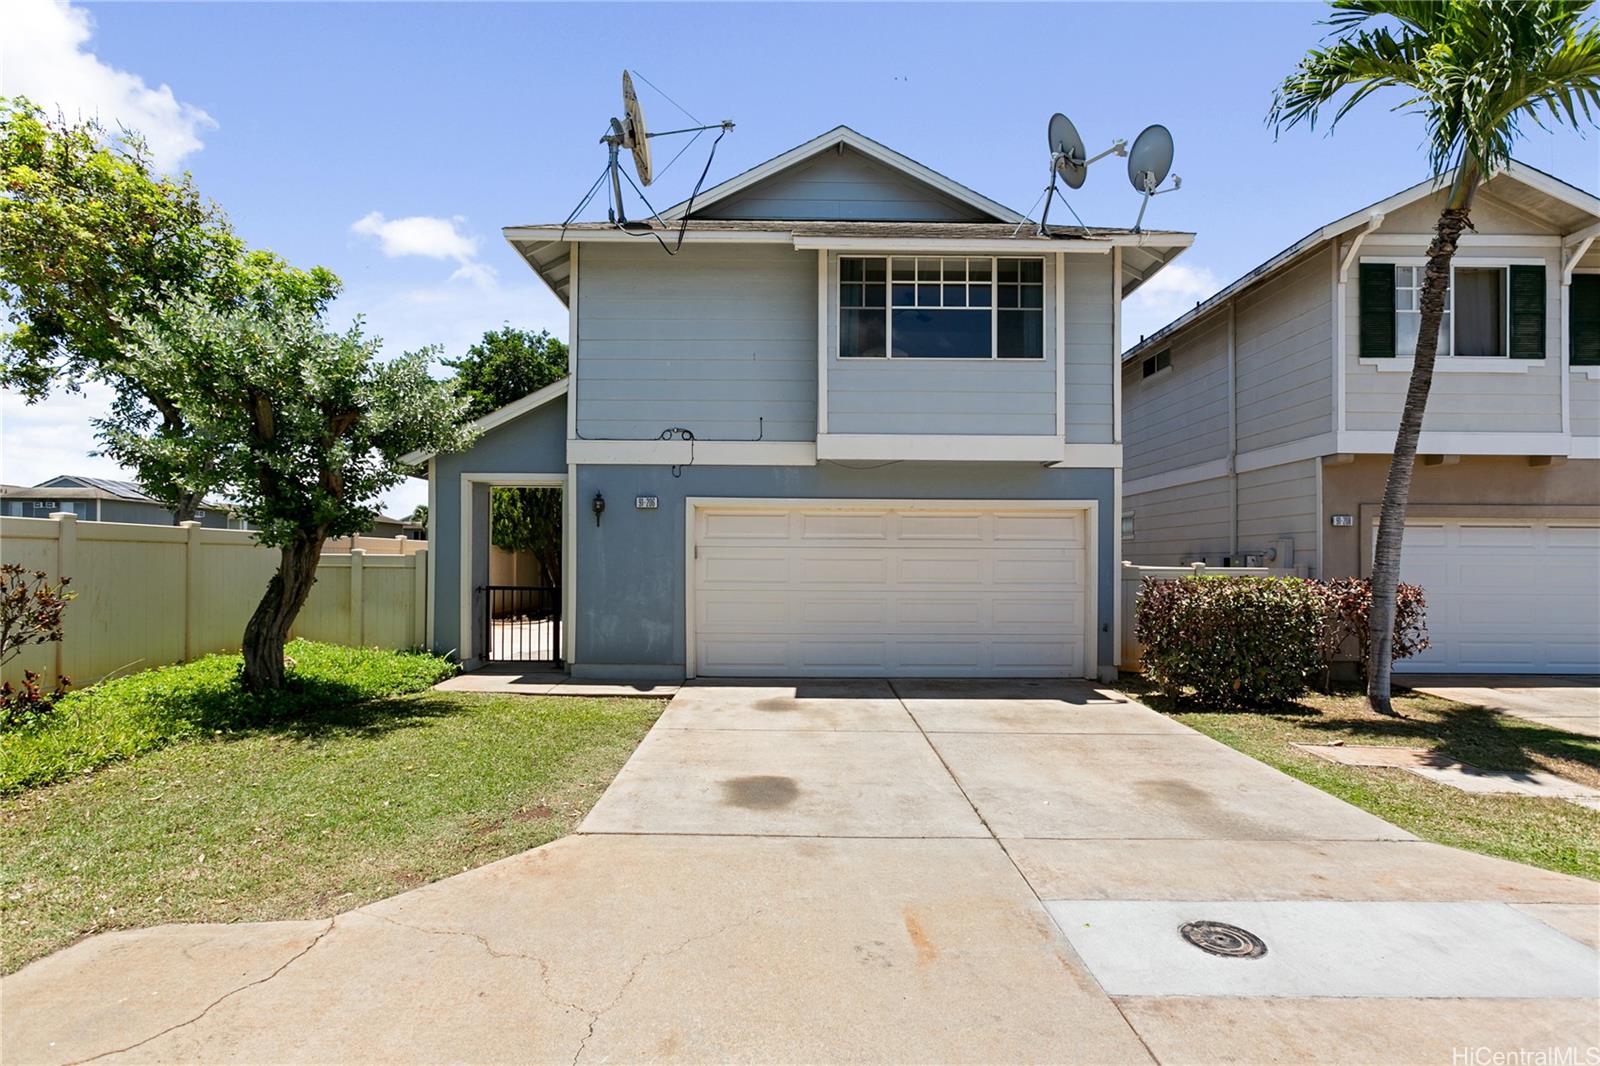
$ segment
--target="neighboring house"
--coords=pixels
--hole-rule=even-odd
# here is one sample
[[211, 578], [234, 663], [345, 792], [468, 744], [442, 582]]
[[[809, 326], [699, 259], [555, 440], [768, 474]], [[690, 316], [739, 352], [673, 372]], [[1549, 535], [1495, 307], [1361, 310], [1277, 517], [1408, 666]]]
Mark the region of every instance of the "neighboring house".
[[[175, 520], [174, 512], [148, 494], [136, 482], [76, 475], [59, 475], [33, 486], [0, 485], [0, 516], [46, 518], [56, 512], [73, 512], [80, 520], [143, 524], [172, 525]], [[236, 515], [227, 502], [206, 499], [194, 517], [206, 528], [250, 529], [248, 522]], [[403, 535], [411, 539], [425, 539], [425, 533], [407, 520], [379, 515], [365, 536], [389, 538]]]
[[[1329, 577], [1370, 575], [1374, 530], [1415, 346], [1423, 258], [1445, 193], [1427, 181], [1313, 232], [1125, 353], [1123, 364], [1125, 447], [1124, 555], [1139, 564], [1263, 562]], [[1600, 198], [1516, 162], [1481, 187], [1454, 263], [1453, 284], [1410, 496], [1401, 578], [1425, 587], [1432, 649], [1396, 668], [1415, 671], [1590, 672], [1600, 670], [1600, 244]]]
[[[16, 517], [48, 518], [51, 513], [71, 511], [81, 520], [145, 524], [170, 525], [174, 523], [175, 514], [134, 482], [85, 476], [59, 475], [31, 487], [6, 485], [0, 486], [0, 514]], [[231, 517], [227, 504], [207, 500], [194, 518], [208, 528], [244, 528], [238, 519]]]
[[1107, 675], [1113, 674], [1121, 453], [1116, 370], [1121, 300], [1191, 243], [1189, 233], [1064, 229], [1042, 236], [1017, 213], [843, 126], [702, 193], [674, 256], [683, 205], [662, 213], [667, 225], [624, 231], [602, 223], [508, 227], [505, 235], [569, 309], [572, 376], [480, 419], [483, 436], [465, 454], [405, 457], [428, 465], [433, 647], [476, 665], [487, 655], [488, 497], [491, 485], [548, 485], [565, 489], [563, 653], [574, 675], [622, 678], [752, 675]]

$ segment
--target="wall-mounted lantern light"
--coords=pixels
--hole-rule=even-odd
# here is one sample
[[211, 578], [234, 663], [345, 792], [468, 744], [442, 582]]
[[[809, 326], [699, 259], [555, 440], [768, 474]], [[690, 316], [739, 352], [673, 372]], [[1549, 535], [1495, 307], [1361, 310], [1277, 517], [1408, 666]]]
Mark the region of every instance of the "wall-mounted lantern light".
[[605, 508], [605, 502], [602, 494], [597, 492], [593, 498], [591, 507], [595, 517], [597, 528], [600, 524], [602, 515]]

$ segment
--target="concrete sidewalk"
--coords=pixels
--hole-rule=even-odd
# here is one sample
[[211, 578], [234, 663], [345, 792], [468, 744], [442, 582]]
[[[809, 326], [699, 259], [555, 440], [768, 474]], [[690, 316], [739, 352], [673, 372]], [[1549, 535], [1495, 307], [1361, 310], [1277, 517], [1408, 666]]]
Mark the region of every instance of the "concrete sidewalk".
[[1593, 737], [1600, 737], [1600, 677], [1592, 675], [1406, 675], [1399, 680], [1415, 691], [1485, 708], [1554, 728]]
[[[1066, 682], [824, 682], [686, 685], [574, 837], [322, 922], [173, 927], [97, 937], [33, 964], [0, 984], [0, 1060], [19, 1063], [104, 1059], [218, 1062], [437, 1061], [1086, 1062], [1450, 1062], [1453, 1048], [1561, 1048], [1600, 1045], [1595, 942], [1600, 923], [1600, 884], [1431, 845], [1109, 691]], [[1215, 958], [1181, 941], [1175, 926], [1198, 919], [1233, 921], [1268, 940], [1264, 959]]]

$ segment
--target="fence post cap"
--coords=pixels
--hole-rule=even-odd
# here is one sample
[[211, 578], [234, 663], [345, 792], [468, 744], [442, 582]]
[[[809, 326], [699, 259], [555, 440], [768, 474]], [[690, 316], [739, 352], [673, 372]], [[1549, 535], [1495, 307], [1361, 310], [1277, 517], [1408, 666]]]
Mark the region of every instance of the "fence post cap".
[[75, 522], [78, 518], [77, 514], [72, 511], [57, 511], [50, 513], [49, 517], [54, 520]]
[[194, 529], [201, 528], [203, 524], [200, 520], [187, 520], [179, 523], [179, 527], [187, 529]]
[[1191, 562], [1190, 567], [1197, 573], [1204, 571], [1206, 568], [1206, 563], [1202, 561]]
[[366, 549], [359, 547], [352, 547], [349, 552], [352, 556], [359, 555], [363, 556], [368, 553]]

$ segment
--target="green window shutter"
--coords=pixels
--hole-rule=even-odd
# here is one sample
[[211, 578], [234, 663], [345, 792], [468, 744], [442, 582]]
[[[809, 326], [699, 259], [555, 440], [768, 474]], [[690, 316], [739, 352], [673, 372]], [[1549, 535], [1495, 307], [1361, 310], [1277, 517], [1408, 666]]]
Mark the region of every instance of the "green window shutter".
[[1510, 357], [1516, 359], [1544, 359], [1546, 355], [1545, 329], [1546, 311], [1545, 266], [1512, 265], [1509, 270]]
[[1569, 295], [1570, 343], [1570, 363], [1574, 366], [1600, 366], [1600, 274], [1573, 274]]
[[1359, 267], [1358, 297], [1359, 301], [1359, 336], [1360, 358], [1391, 358], [1395, 356], [1396, 336], [1395, 309], [1395, 266], [1391, 263], [1362, 263]]

